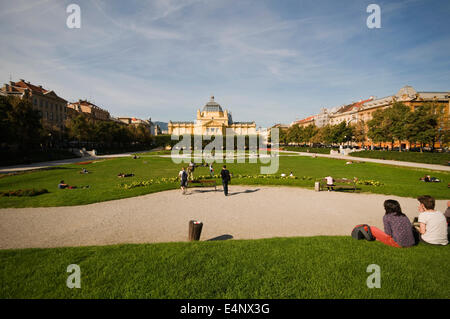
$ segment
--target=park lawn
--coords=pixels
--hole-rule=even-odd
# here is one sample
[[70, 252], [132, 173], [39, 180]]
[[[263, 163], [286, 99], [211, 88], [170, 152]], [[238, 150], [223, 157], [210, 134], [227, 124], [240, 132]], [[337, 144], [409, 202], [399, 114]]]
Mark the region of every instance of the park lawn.
[[[450, 298], [449, 272], [450, 250], [448, 246], [420, 246], [401, 249], [389, 247], [377, 242], [357, 241], [349, 237], [320, 237], [273, 238], [269, 239], [165, 243], [151, 244], [130, 244], [109, 246], [38, 249], [1, 250], [0, 298], [365, 298]], [[81, 289], [69, 289], [66, 285], [68, 274], [66, 270], [69, 264], [78, 264], [81, 270]], [[368, 276], [367, 267], [372, 264], [380, 265], [382, 287], [370, 289], [365, 284]]]
[[282, 146], [281, 148], [286, 151], [303, 152], [315, 153], [322, 154], [330, 154], [330, 150], [339, 150], [339, 148], [337, 147], [332, 148], [324, 147], [316, 147], [298, 146]]
[[416, 152], [410, 152], [402, 151], [404, 152], [394, 151], [381, 151], [378, 150], [374, 151], [363, 151], [355, 152], [348, 154], [351, 156], [363, 158], [370, 158], [403, 161], [414, 162], [431, 164], [446, 165], [450, 162], [450, 153], [438, 153], [422, 152], [424, 153]]
[[[49, 193], [31, 197], [0, 197], [0, 207], [39, 207], [80, 205], [141, 195], [180, 187], [178, 182], [168, 182], [141, 187], [125, 189], [119, 185], [123, 183], [127, 184], [152, 179], [158, 179], [177, 176], [181, 166], [186, 164], [175, 164], [169, 157], [142, 156], [135, 160], [130, 157], [100, 160], [84, 165], [70, 164], [48, 169], [7, 176], [0, 177], [0, 191], [35, 188], [39, 189], [43, 188], [48, 189]], [[260, 165], [266, 166], [269, 164], [253, 163], [226, 163], [233, 177], [230, 185], [271, 185], [304, 187], [312, 189], [315, 181], [330, 175], [336, 178], [347, 178], [352, 179], [356, 177], [360, 180], [371, 180], [382, 182], [382, 186], [364, 185], [357, 185], [357, 191], [382, 194], [396, 195], [406, 197], [415, 197], [425, 194], [433, 196], [437, 199], [448, 199], [449, 193], [447, 185], [450, 181], [450, 176], [448, 172], [400, 167], [371, 163], [355, 163], [347, 166], [343, 160], [323, 158], [315, 158], [304, 156], [280, 156], [280, 167], [276, 175], [293, 173], [298, 179], [286, 178], [282, 179], [255, 177], [260, 174]], [[90, 185], [89, 189], [58, 189], [57, 185], [61, 179], [70, 185], [83, 186]], [[428, 183], [420, 182], [419, 178], [426, 174], [432, 175], [440, 179], [442, 183]], [[195, 175], [209, 175], [209, 169], [205, 167], [200, 167], [195, 170]], [[134, 173], [135, 177], [123, 178], [116, 177], [119, 172], [126, 173]], [[91, 174], [80, 174], [81, 168], [87, 168]], [[218, 163], [214, 165], [217, 175], [222, 165]]]

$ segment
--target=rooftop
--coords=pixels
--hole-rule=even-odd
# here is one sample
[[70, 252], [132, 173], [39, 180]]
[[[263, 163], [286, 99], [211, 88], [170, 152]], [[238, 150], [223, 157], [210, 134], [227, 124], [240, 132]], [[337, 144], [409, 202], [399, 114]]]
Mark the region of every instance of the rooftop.
[[214, 96], [211, 96], [211, 98], [209, 102], [204, 105], [202, 112], [223, 112], [223, 111], [220, 105], [214, 101]]

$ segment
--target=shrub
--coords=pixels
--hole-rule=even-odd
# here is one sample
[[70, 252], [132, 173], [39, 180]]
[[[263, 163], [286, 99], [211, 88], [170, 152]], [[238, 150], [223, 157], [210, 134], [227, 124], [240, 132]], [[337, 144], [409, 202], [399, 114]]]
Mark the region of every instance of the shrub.
[[20, 190], [22, 189], [17, 190], [7, 191], [0, 192], [0, 197], [6, 197], [15, 196], [19, 197], [26, 196], [37, 196], [45, 193], [49, 193], [47, 189], [36, 189], [32, 188], [34, 189], [28, 189]]

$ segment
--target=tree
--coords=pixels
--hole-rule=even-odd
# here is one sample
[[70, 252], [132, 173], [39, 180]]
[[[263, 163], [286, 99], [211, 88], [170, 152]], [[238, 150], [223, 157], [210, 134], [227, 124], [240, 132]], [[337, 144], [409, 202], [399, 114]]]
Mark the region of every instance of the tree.
[[79, 141], [79, 142], [84, 141], [86, 142], [91, 140], [94, 135], [94, 128], [87, 115], [81, 113], [68, 121], [67, 125], [69, 132], [69, 136]]
[[362, 120], [360, 120], [355, 124], [353, 129], [354, 135], [354, 140], [359, 143], [364, 143], [366, 139], [367, 133], [366, 123]]
[[344, 121], [340, 123], [331, 127], [331, 134], [333, 143], [343, 144], [344, 143], [351, 141], [353, 137], [353, 128]]
[[388, 129], [390, 124], [389, 120], [385, 116], [386, 112], [384, 111], [387, 109], [379, 109], [374, 112], [371, 120], [368, 121], [368, 131], [367, 135], [372, 141], [376, 143], [380, 143], [390, 141], [392, 141], [392, 137]]
[[318, 131], [316, 126], [314, 124], [310, 124], [303, 129], [303, 138], [304, 142], [312, 143], [313, 138], [317, 132]]
[[438, 128], [438, 115], [433, 111], [433, 107], [429, 104], [424, 104], [424, 105], [417, 107], [409, 118], [409, 123], [408, 127], [410, 128], [409, 137], [408, 135], [409, 140], [414, 140], [420, 143], [420, 149], [422, 153], [424, 144], [430, 144], [431, 147], [434, 148], [434, 144], [439, 133]]
[[302, 135], [303, 131], [301, 126], [300, 128], [298, 124], [296, 125], [294, 125], [288, 129], [287, 134], [287, 142], [290, 143], [300, 143], [302, 140]]
[[407, 130], [408, 126], [408, 119], [410, 115], [411, 111], [409, 107], [400, 102], [394, 102], [392, 107], [388, 108], [384, 110], [385, 121], [391, 124], [387, 128], [389, 132], [392, 137], [392, 140], [397, 140], [399, 143], [399, 150], [401, 153], [402, 149], [401, 142], [407, 139], [408, 135], [409, 135]]
[[29, 100], [17, 98], [18, 97], [0, 97], [0, 130], [2, 134], [2, 142], [10, 145], [17, 144], [20, 149], [25, 150], [39, 147], [42, 136], [42, 129], [41, 116], [39, 111], [35, 110]]

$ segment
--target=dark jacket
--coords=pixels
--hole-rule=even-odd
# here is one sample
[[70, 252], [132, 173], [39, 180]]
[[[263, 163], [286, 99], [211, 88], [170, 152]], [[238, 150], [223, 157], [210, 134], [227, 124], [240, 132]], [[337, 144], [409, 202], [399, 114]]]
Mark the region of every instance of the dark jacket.
[[229, 171], [227, 169], [223, 169], [221, 172], [222, 181], [227, 182], [229, 182], [231, 179]]

